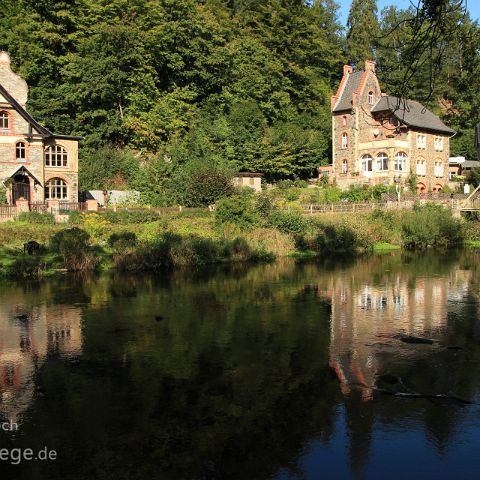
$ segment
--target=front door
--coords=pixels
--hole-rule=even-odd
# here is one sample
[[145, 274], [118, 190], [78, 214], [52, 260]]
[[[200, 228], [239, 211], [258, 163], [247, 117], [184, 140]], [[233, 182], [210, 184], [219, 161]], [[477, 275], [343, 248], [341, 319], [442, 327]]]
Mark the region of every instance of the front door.
[[30, 185], [28, 176], [24, 175], [18, 175], [13, 178], [12, 190], [12, 194], [13, 204], [15, 204], [18, 199], [22, 198], [30, 202]]

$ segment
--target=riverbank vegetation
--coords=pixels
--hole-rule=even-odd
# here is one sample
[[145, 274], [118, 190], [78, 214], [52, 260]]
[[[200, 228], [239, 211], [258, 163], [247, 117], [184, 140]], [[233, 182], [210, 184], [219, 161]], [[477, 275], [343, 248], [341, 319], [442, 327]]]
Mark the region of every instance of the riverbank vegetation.
[[[391, 251], [397, 249], [448, 248], [480, 240], [480, 224], [475, 221], [454, 219], [450, 210], [438, 205], [415, 206], [413, 210], [376, 210], [370, 213], [344, 214], [302, 215], [298, 210], [286, 210], [275, 206], [263, 196], [244, 192], [218, 202], [216, 213], [203, 210], [164, 214], [160, 215], [152, 211], [93, 213], [72, 213], [67, 224], [55, 224], [40, 218], [38, 214], [24, 216], [20, 221], [0, 223], [0, 274], [5, 276], [36, 277], [57, 271], [80, 271], [112, 268], [127, 271], [156, 271], [161, 269], [190, 267], [217, 263], [271, 261], [276, 258], [288, 256], [304, 257], [319, 256], [350, 256], [363, 253]], [[36, 240], [42, 247], [36, 255], [24, 254], [23, 243]]]

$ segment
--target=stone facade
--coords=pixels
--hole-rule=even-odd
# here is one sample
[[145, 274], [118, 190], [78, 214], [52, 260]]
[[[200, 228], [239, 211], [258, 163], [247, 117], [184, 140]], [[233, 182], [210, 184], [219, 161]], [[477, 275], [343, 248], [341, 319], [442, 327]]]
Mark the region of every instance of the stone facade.
[[[49, 198], [72, 202], [78, 201], [78, 137], [54, 134], [37, 123], [25, 109], [28, 98], [28, 87], [25, 81], [11, 70], [10, 59], [7, 53], [0, 51], [0, 186], [7, 186], [7, 203], [14, 203], [22, 197], [32, 203], [43, 202]], [[48, 158], [46, 152], [50, 152]]]
[[[344, 190], [352, 185], [367, 185], [400, 183], [404, 188], [411, 173], [417, 175], [417, 188], [418, 192], [440, 191], [448, 182], [449, 141], [454, 132], [446, 126], [434, 115], [416, 102], [397, 99], [397, 104], [382, 92], [375, 71], [375, 62], [366, 60], [364, 72], [354, 72], [352, 66], [344, 65], [344, 74], [336, 95], [331, 98], [332, 112], [333, 163], [334, 177], [337, 184]], [[379, 103], [384, 96], [382, 103], [390, 107], [382, 109]]]

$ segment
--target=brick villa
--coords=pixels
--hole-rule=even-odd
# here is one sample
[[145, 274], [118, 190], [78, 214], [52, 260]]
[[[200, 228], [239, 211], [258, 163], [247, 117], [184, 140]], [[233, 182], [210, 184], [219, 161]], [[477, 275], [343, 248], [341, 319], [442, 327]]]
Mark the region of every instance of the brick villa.
[[76, 202], [78, 198], [78, 143], [80, 137], [55, 134], [39, 124], [26, 110], [28, 87], [25, 81], [11, 70], [9, 55], [5, 52], [0, 52], [0, 187], [6, 186], [7, 203], [14, 204], [20, 199], [33, 203], [53, 199], [69, 202]]
[[414, 100], [405, 100], [382, 93], [375, 71], [375, 62], [365, 60], [365, 70], [354, 71], [353, 66], [345, 65], [342, 78], [336, 94], [331, 98], [333, 153], [333, 175], [338, 186], [345, 189], [352, 185], [388, 183], [396, 182], [404, 185], [411, 172], [417, 175], [417, 191], [421, 193], [429, 191], [439, 192], [449, 181], [448, 176], [449, 142], [455, 132], [444, 124], [437, 116]]

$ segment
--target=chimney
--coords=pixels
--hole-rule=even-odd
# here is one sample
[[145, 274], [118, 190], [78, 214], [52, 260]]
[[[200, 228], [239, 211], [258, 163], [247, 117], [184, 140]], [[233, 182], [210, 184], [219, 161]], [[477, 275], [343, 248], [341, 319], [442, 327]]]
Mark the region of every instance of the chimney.
[[343, 68], [343, 76], [345, 76], [353, 72], [353, 67], [350, 65], [344, 65]]
[[365, 71], [370, 71], [373, 73], [375, 73], [375, 61], [365, 59]]
[[24, 108], [27, 102], [28, 96], [28, 87], [26, 82], [18, 75], [11, 70], [10, 58], [7, 52], [3, 51], [0, 51], [0, 83], [17, 102]]

